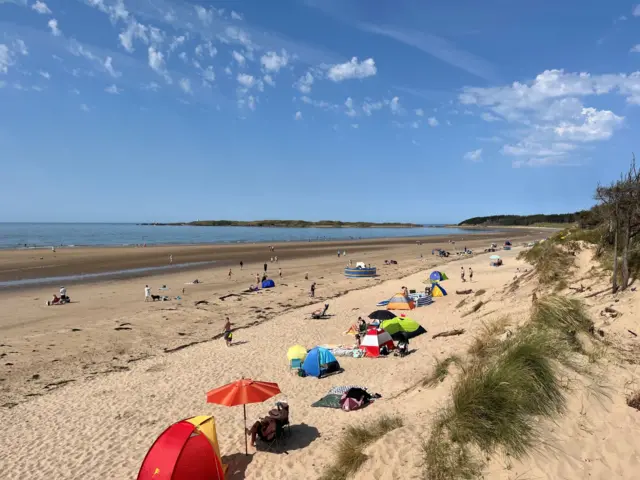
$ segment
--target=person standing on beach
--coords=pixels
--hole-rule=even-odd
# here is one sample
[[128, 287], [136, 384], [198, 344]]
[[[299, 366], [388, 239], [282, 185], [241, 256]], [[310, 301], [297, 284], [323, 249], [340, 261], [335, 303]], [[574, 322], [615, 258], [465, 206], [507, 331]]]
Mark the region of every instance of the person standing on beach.
[[229, 279], [231, 279], [232, 275], [232, 270], [230, 267], [228, 274]]
[[151, 300], [151, 290], [149, 286], [147, 285], [145, 285], [145, 290], [144, 288], [145, 294], [145, 302], [147, 302]]
[[310, 295], [311, 297], [315, 297], [316, 282], [315, 284], [315, 282], [311, 284], [310, 291]]
[[173, 261], [173, 257], [171, 253], [169, 256], [169, 264], [172, 264]]
[[243, 261], [240, 261], [240, 267], [242, 271], [243, 269]]
[[263, 266], [264, 272], [268, 272], [267, 271], [268, 266], [266, 262], [265, 262]]
[[279, 270], [279, 278], [282, 278], [282, 270], [281, 268], [277, 269]]
[[223, 337], [226, 343], [227, 348], [231, 345], [232, 339], [232, 332], [231, 328], [232, 324], [230, 321], [229, 317], [226, 317], [226, 322], [224, 326], [224, 333]]
[[464, 267], [461, 267], [461, 279], [463, 283], [466, 282], [465, 276], [465, 272]]
[[278, 256], [277, 255], [273, 258], [275, 259], [275, 263], [278, 263]]
[[472, 282], [473, 276], [473, 271], [471, 267], [469, 267], [469, 281]]
[[260, 278], [259, 273], [256, 273], [256, 285], [259, 285], [260, 283]]

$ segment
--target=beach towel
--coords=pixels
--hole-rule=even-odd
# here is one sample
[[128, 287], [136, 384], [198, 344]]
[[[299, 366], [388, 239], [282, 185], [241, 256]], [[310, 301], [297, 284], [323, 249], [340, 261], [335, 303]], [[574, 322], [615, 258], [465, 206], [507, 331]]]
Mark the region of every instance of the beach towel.
[[349, 386], [342, 386], [334, 387], [327, 393], [330, 394], [337, 394], [341, 395], [353, 388], [357, 388], [366, 391], [368, 387], [359, 386], [355, 385], [351, 385]]
[[342, 396], [341, 394], [330, 394], [325, 396], [311, 405], [311, 407], [341, 409], [341, 405], [340, 403]]

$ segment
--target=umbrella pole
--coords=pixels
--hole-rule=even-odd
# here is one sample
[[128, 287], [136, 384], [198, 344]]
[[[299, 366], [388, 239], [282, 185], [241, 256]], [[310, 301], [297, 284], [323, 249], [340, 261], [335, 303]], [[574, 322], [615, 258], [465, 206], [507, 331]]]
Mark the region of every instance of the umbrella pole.
[[245, 435], [245, 455], [248, 455], [248, 442], [246, 430], [246, 405], [243, 405], [244, 419], [244, 423], [245, 431], [244, 429]]

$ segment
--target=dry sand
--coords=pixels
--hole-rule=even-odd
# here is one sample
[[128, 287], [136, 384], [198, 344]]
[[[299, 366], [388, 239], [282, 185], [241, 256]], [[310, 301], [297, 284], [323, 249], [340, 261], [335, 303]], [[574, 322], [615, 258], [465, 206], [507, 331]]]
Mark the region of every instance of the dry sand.
[[[382, 270], [387, 280], [346, 280], [328, 272], [342, 265], [326, 266], [317, 292], [322, 296], [352, 290], [330, 300], [330, 319], [310, 320], [307, 315], [325, 302], [321, 297], [315, 303], [295, 308], [311, 300], [304, 296], [309, 282], [301, 281], [305, 265], [289, 266], [293, 280], [284, 279], [290, 286], [229, 303], [220, 301], [212, 311], [186, 306], [204, 294], [216, 279], [212, 278], [179, 307], [171, 303], [139, 305], [140, 281], [78, 287], [71, 295], [81, 298], [102, 291], [103, 299], [91, 297], [91, 307], [81, 302], [82, 315], [56, 313], [73, 305], [46, 310], [57, 311], [44, 321], [41, 314], [22, 312], [27, 299], [36, 295], [32, 292], [11, 299], [15, 320], [10, 343], [25, 342], [8, 348], [25, 352], [31, 342], [70, 340], [65, 345], [86, 345], [89, 368], [74, 382], [43, 395], [0, 410], [3, 434], [0, 440], [0, 473], [7, 479], [130, 479], [135, 477], [145, 453], [161, 431], [179, 419], [201, 414], [215, 415], [223, 460], [231, 465], [228, 478], [277, 479], [316, 478], [333, 459], [333, 448], [346, 425], [363, 423], [383, 413], [403, 416], [405, 425], [367, 448], [369, 458], [355, 479], [421, 479], [421, 443], [428, 434], [433, 414], [449, 400], [452, 376], [433, 389], [415, 388], [416, 382], [431, 371], [434, 358], [463, 352], [486, 321], [508, 313], [515, 324], [524, 321], [529, 312], [534, 283], [511, 283], [528, 266], [515, 259], [519, 249], [502, 253], [506, 265], [498, 269], [489, 267], [487, 254], [438, 266], [451, 277], [445, 284], [451, 295], [409, 313], [429, 331], [411, 341], [412, 354], [404, 358], [364, 359], [338, 358], [345, 372], [324, 379], [300, 378], [290, 371], [285, 354], [290, 345], [351, 344], [354, 338], [343, 333], [358, 317], [376, 309], [375, 302], [389, 297], [403, 286], [421, 289], [432, 259], [419, 260], [414, 249], [404, 259], [394, 253], [400, 264], [391, 271]], [[637, 479], [640, 457], [640, 413], [625, 405], [625, 395], [637, 385], [636, 366], [620, 361], [605, 362], [608, 398], [593, 396], [578, 377], [566, 379], [570, 394], [570, 412], [556, 423], [540, 422], [547, 445], [520, 463], [496, 456], [490, 463], [485, 478], [508, 479]], [[276, 400], [284, 399], [290, 403], [293, 435], [287, 442], [287, 454], [251, 452], [245, 458], [241, 408], [228, 408], [206, 404], [205, 391], [242, 377], [278, 382], [283, 394], [264, 405], [248, 406], [250, 420], [266, 413]], [[222, 340], [208, 341], [165, 355], [152, 346], [155, 341], [167, 339], [163, 331], [186, 333], [175, 339], [175, 347], [188, 342], [205, 329], [209, 338], [220, 331], [219, 316], [252, 306], [282, 311], [277, 315], [266, 313], [266, 321], [234, 333], [235, 346], [227, 348]], [[636, 343], [625, 330], [636, 328], [640, 296], [630, 292], [620, 295], [614, 307], [624, 315], [614, 320], [599, 316], [605, 303], [597, 298], [588, 300], [592, 314], [607, 337], [619, 340], [633, 360]], [[335, 385], [362, 384], [383, 397], [368, 408], [353, 413], [309, 407]], [[104, 375], [94, 372], [93, 341], [102, 335], [128, 352], [113, 363], [129, 369]], [[465, 288], [487, 290], [479, 298], [487, 302], [476, 313], [464, 316], [477, 297], [456, 308], [462, 297], [454, 291]], [[595, 292], [604, 279], [588, 276], [589, 256], [582, 254], [578, 273]], [[155, 356], [130, 363], [137, 351], [129, 340], [137, 330], [136, 341]], [[463, 327], [467, 332], [461, 336], [431, 339], [436, 332]], [[474, 270], [474, 282], [462, 284], [459, 278], [460, 265]], [[79, 333], [68, 328], [92, 313], [91, 320], [82, 320]], [[21, 340], [17, 332], [30, 327], [34, 333]], [[131, 323], [133, 330], [112, 330], [122, 322]], [[46, 365], [43, 358], [41, 376], [48, 375], [52, 364]], [[40, 378], [32, 381], [43, 391]], [[179, 276], [163, 283], [178, 283]], [[10, 377], [5, 366], [1, 376]], [[122, 302], [110, 304], [122, 295]], [[32, 322], [19, 325], [26, 318]]]

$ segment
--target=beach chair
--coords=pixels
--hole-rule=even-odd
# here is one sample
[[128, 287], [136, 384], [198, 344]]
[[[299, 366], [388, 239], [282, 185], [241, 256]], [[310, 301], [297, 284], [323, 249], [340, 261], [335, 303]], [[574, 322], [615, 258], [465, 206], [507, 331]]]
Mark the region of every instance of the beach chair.
[[312, 313], [311, 316], [312, 319], [321, 319], [325, 317], [327, 313], [329, 306], [329, 304], [325, 304], [324, 309], [321, 311], [319, 310]]
[[295, 358], [291, 360], [290, 364], [290, 368], [293, 370], [298, 370], [302, 368], [302, 363], [303, 363], [301, 359], [295, 359]]

